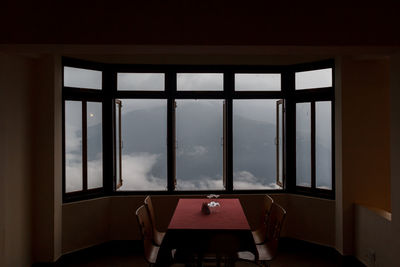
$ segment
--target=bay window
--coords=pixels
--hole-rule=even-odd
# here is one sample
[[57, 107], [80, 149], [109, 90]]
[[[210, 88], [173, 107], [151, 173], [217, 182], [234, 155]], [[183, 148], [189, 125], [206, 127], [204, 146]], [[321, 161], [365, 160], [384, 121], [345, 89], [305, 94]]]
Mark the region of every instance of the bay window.
[[307, 194], [330, 198], [334, 197], [333, 126], [332, 112], [334, 103], [333, 64], [331, 60], [315, 63], [290, 66], [237, 66], [119, 65], [95, 63], [65, 58], [63, 62], [64, 165], [64, 202], [97, 196], [127, 194], [169, 194], [228, 193], [283, 192]]

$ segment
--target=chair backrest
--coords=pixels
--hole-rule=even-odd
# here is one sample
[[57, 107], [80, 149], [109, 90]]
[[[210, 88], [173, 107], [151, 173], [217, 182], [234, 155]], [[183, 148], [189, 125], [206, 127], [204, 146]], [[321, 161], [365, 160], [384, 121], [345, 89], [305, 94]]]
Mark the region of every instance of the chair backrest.
[[267, 230], [267, 226], [269, 219], [270, 214], [272, 205], [274, 202], [272, 198], [268, 195], [265, 195], [263, 200], [262, 207], [262, 214], [260, 217], [260, 227], [256, 230], [263, 236], [263, 240], [266, 240]]
[[151, 255], [152, 247], [154, 246], [153, 241], [153, 231], [151, 225], [150, 218], [147, 210], [144, 205], [141, 205], [136, 211], [136, 215], [140, 229], [141, 234], [144, 245], [144, 252], [145, 258], [148, 262], [152, 262]]
[[154, 233], [157, 232], [156, 223], [155, 215], [155, 211], [154, 206], [152, 200], [150, 196], [147, 196], [144, 201], [145, 205], [150, 216], [151, 226], [153, 230]]
[[272, 206], [274, 202], [274, 201], [269, 195], [265, 195], [264, 198], [264, 220], [268, 225], [268, 222]]
[[267, 238], [269, 245], [273, 252], [273, 254], [276, 254], [280, 237], [281, 230], [286, 216], [286, 211], [279, 205], [274, 202], [271, 208], [270, 214], [268, 219], [267, 230]]

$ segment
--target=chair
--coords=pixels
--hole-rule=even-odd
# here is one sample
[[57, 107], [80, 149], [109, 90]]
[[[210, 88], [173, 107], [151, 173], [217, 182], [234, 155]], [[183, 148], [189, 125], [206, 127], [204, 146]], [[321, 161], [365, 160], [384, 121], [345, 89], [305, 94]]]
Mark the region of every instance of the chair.
[[273, 203], [268, 220], [266, 235], [266, 243], [256, 245], [258, 255], [254, 255], [253, 253], [247, 251], [243, 252], [239, 252], [237, 256], [238, 260], [243, 261], [247, 261], [254, 262], [262, 266], [269, 266], [268, 263], [274, 259], [277, 253], [281, 230], [283, 225], [286, 214], [286, 212], [279, 204]]
[[144, 203], [150, 215], [151, 227], [152, 225], [153, 231], [154, 242], [157, 246], [161, 246], [161, 244], [164, 238], [165, 234], [165, 232], [158, 231], [157, 227], [156, 226], [156, 214], [154, 208], [153, 201], [152, 201], [150, 196], [148, 196], [144, 199]]
[[154, 206], [150, 196], [147, 196], [144, 201], [145, 205], [150, 216], [150, 219], [153, 232], [154, 241], [155, 245], [160, 246], [164, 238], [165, 234], [165, 232], [158, 231], [158, 230], [156, 227], [156, 223]]
[[263, 208], [263, 212], [262, 221], [260, 224], [259, 228], [253, 231], [252, 232], [253, 237], [256, 244], [261, 244], [265, 242], [266, 240], [266, 236], [267, 226], [272, 205], [274, 202], [272, 198], [268, 195], [264, 195]]
[[153, 244], [153, 232], [149, 215], [147, 210], [144, 205], [141, 205], [136, 211], [136, 215], [140, 229], [141, 234], [144, 246], [144, 255], [145, 259], [149, 264], [151, 266], [155, 266], [155, 265], [157, 261], [158, 254], [160, 247]]

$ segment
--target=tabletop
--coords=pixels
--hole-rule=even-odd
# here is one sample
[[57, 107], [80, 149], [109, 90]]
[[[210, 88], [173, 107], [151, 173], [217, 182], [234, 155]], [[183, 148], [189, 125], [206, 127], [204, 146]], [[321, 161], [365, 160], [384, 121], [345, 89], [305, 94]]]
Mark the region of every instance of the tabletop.
[[[168, 227], [169, 230], [178, 229], [214, 230], [251, 230], [239, 199], [179, 199], [178, 203]], [[207, 215], [201, 212], [201, 207], [204, 202], [209, 202], [214, 201], [220, 203], [220, 207], [213, 209], [209, 215]]]

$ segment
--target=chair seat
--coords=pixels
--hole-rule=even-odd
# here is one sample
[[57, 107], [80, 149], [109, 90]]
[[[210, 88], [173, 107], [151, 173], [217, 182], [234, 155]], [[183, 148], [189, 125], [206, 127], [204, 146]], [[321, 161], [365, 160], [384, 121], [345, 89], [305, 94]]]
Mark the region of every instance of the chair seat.
[[154, 236], [153, 236], [155, 244], [158, 246], [161, 246], [163, 240], [165, 235], [165, 232], [161, 232], [157, 231], [158, 232], [154, 232]]
[[238, 252], [237, 256], [239, 260], [251, 261], [252, 262], [257, 261], [255, 260], [262, 261], [268, 261], [272, 260], [275, 254], [273, 248], [269, 246], [269, 243], [265, 243], [260, 245], [256, 245], [257, 250], [258, 254], [258, 259], [256, 259], [256, 257], [253, 253], [248, 251]]

